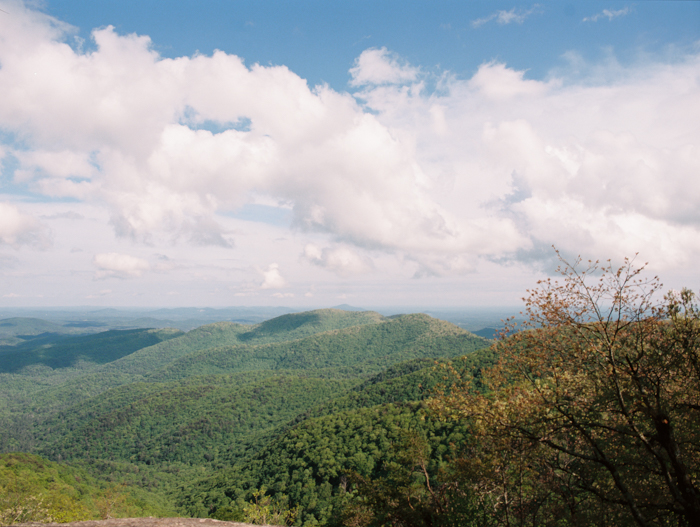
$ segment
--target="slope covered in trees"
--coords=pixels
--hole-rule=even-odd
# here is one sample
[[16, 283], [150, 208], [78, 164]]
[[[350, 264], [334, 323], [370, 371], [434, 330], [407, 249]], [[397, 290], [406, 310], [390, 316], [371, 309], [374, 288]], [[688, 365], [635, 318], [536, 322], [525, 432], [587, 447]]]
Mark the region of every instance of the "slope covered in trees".
[[233, 371], [272, 370], [287, 370], [311, 372], [328, 377], [355, 377], [359, 375], [376, 373], [395, 363], [419, 357], [446, 357], [464, 354], [484, 346], [485, 341], [451, 324], [433, 319], [425, 315], [405, 315], [391, 319], [384, 319], [376, 323], [317, 333], [308, 337], [269, 344], [214, 347], [181, 357], [159, 371], [153, 372], [148, 378], [155, 380], [164, 380], [184, 378], [196, 375], [218, 374]]
[[487, 342], [450, 324], [420, 314], [385, 318], [372, 312], [352, 313], [329, 310], [288, 315], [252, 327], [223, 321], [139, 349], [104, 364], [93, 364], [61, 383], [61, 369], [43, 368], [44, 388], [32, 391], [24, 380], [42, 378], [42, 372], [27, 367], [5, 376], [5, 396], [25, 419], [25, 446], [53, 460], [67, 460], [92, 474], [103, 487], [118, 484], [181, 514], [230, 520], [271, 521], [297, 525], [362, 526], [638, 525], [695, 526], [700, 518], [700, 315], [691, 292], [671, 293], [662, 303], [653, 300], [657, 282], [644, 280], [629, 263], [620, 270], [593, 267], [584, 273], [565, 265], [563, 283], [545, 282], [532, 292], [527, 307], [530, 318], [523, 328], [486, 349]]
[[[486, 341], [450, 324], [420, 314], [386, 318], [376, 313], [323, 310], [287, 315], [253, 326], [224, 322], [207, 325], [188, 332], [134, 330], [68, 338], [49, 347], [26, 351], [43, 361], [40, 369], [25, 366], [4, 374], [7, 408], [0, 434], [0, 444], [4, 450], [24, 449], [81, 467], [110, 484], [124, 484], [158, 497], [165, 509], [173, 510], [177, 501], [183, 508], [188, 486], [181, 483], [218, 476], [220, 472], [246, 463], [255, 468], [255, 457], [274, 437], [282, 437], [300, 421], [329, 418], [343, 410], [351, 413], [379, 404], [420, 399], [435, 382], [433, 358], [460, 356], [486, 346]], [[106, 344], [121, 338], [124, 345], [117, 354]], [[369, 414], [361, 414], [353, 422], [375, 419]], [[315, 518], [306, 504], [301, 516]], [[416, 409], [412, 407], [401, 416], [405, 422]], [[253, 470], [247, 477], [265, 483]], [[151, 345], [143, 339], [164, 335]], [[239, 503], [247, 495], [241, 494], [232, 503]], [[6, 370], [15, 367], [8, 361]]]
[[90, 459], [123, 460], [147, 464], [178, 463], [217, 467], [228, 465], [276, 427], [292, 419], [302, 412], [345, 391], [349, 383], [317, 378], [302, 378], [285, 375], [224, 375], [206, 378], [192, 378], [178, 383], [137, 383], [111, 390], [86, 403], [59, 413], [50, 420], [42, 424], [42, 435], [38, 437], [41, 453], [53, 459]]
[[[249, 345], [290, 340], [322, 331], [384, 320], [383, 316], [370, 312], [353, 313], [336, 310], [319, 310], [314, 312], [286, 315], [258, 325], [250, 326], [228, 322], [222, 322], [200, 327], [185, 334], [175, 330], [135, 330], [106, 332], [94, 335], [65, 338], [48, 346], [42, 344], [36, 347], [10, 346], [0, 359], [0, 401], [6, 400], [5, 413], [0, 409], [0, 420], [10, 412], [23, 422], [21, 415], [29, 410], [39, 418], [95, 396], [111, 388], [145, 380], [148, 375], [198, 351], [233, 345]], [[0, 447], [6, 434], [0, 428]], [[4, 375], [1, 371], [12, 372], [17, 375]]]
[[264, 448], [240, 459], [232, 468], [221, 470], [203, 480], [195, 487], [180, 493], [179, 504], [188, 514], [199, 515], [208, 514], [220, 519], [243, 520], [241, 512], [256, 491], [262, 488], [290, 507], [298, 507], [297, 519], [305, 525], [339, 522], [339, 514], [350, 504], [352, 477], [380, 478], [393, 471], [399, 460], [403, 460], [406, 445], [417, 440], [422, 446], [421, 454], [427, 460], [426, 468], [433, 477], [455, 454], [455, 446], [465, 441], [465, 428], [462, 424], [440, 420], [429, 413], [422, 401], [431, 396], [438, 386], [446, 386], [466, 377], [478, 380], [483, 369], [495, 363], [495, 357], [490, 349], [482, 349], [451, 361], [418, 359], [398, 364], [368, 379], [335, 398], [305, 412], [282, 428]]
[[5, 525], [30, 521], [55, 522], [68, 522], [98, 519], [120, 515], [139, 515], [168, 514], [173, 512], [159, 505], [146, 494], [136, 489], [127, 489], [123, 486], [107, 485], [98, 481], [82, 470], [63, 464], [56, 463], [35, 455], [14, 453], [12, 454], [0, 454], [0, 524]]
[[692, 291], [670, 292], [661, 302], [655, 293], [661, 288], [657, 278], [647, 279], [628, 261], [619, 269], [593, 262], [562, 262], [563, 282], [543, 281], [530, 295], [526, 304], [529, 320], [524, 331], [511, 336], [496, 347], [502, 360], [486, 374], [487, 394], [475, 393], [468, 384], [430, 402], [439, 414], [470, 424], [471, 438], [460, 459], [458, 475], [484, 507], [493, 511], [485, 525], [563, 524], [568, 525], [700, 525], [700, 315]]
[[302, 524], [328, 523], [341, 510], [347, 495], [350, 474], [356, 473], [369, 477], [377, 477], [386, 472], [387, 466], [392, 463], [411, 434], [417, 434], [425, 439], [432, 454], [430, 471], [436, 471], [450, 450], [450, 443], [459, 442], [463, 439], [463, 432], [458, 425], [429, 418], [419, 403], [389, 404], [344, 411], [317, 418], [308, 419], [279, 436], [246, 462], [208, 478], [195, 488], [183, 493], [180, 503], [188, 513], [195, 515], [210, 514], [221, 519], [228, 519], [227, 515], [242, 507], [256, 489], [264, 487], [274, 496], [281, 496], [293, 507], [299, 506]]

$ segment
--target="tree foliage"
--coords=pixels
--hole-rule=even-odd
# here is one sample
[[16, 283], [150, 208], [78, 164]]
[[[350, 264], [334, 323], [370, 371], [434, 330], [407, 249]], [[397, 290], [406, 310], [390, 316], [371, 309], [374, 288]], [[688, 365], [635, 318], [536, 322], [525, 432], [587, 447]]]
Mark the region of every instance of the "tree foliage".
[[423, 439], [430, 455], [424, 458], [428, 472], [433, 478], [450, 452], [450, 443], [462, 443], [464, 437], [460, 424], [441, 421], [427, 416], [420, 403], [390, 404], [340, 412], [304, 421], [275, 438], [248, 460], [201, 482], [193, 487], [183, 488], [180, 505], [190, 515], [210, 514], [223, 519], [220, 512], [242, 507], [251, 500], [253, 491], [265, 486], [274, 499], [288, 499], [291, 507], [298, 507], [297, 525], [322, 525], [336, 520], [351, 494], [351, 473], [370, 481], [392, 478], [389, 474], [403, 464], [403, 448], [396, 446], [405, 444], [404, 438], [407, 430], [415, 430]]
[[400, 527], [422, 526], [439, 527], [466, 527], [479, 524], [474, 521], [478, 516], [471, 495], [463, 490], [452, 474], [448, 464], [437, 467], [431, 457], [430, 443], [415, 430], [407, 430], [392, 450], [392, 454], [385, 463], [380, 477], [372, 479], [356, 472], [349, 477], [354, 495], [346, 501], [340, 516], [329, 524], [350, 527], [368, 526], [377, 527], [388, 525]]
[[146, 506], [123, 486], [102, 485], [81, 470], [62, 464], [52, 462], [36, 455], [13, 453], [0, 455], [0, 525], [31, 522], [66, 522], [152, 514], [156, 511]]
[[472, 435], [460, 459], [455, 462], [462, 481], [468, 481], [484, 507], [495, 511], [483, 525], [700, 525], [700, 316], [691, 291], [671, 292], [660, 302], [658, 278], [647, 279], [629, 259], [619, 269], [597, 262], [584, 263], [579, 259], [570, 264], [560, 257], [562, 281], [543, 280], [526, 300], [527, 323], [495, 344], [501, 362], [484, 376], [489, 391], [484, 394], [474, 391], [470, 384], [435, 399], [429, 404], [442, 415], [469, 423]]
[[[452, 444], [464, 441], [459, 425], [429, 418], [420, 403], [443, 378], [446, 370], [435, 370], [436, 359], [442, 362], [470, 352], [469, 359], [456, 361], [455, 370], [469, 369], [477, 376], [480, 365], [493, 362], [493, 353], [470, 353], [487, 345], [486, 341], [446, 322], [418, 314], [384, 317], [376, 313], [349, 313], [337, 310], [321, 310], [284, 316], [255, 326], [222, 322], [201, 327], [183, 335], [163, 330], [107, 332], [87, 337], [31, 341], [42, 345], [35, 348], [26, 339], [3, 355], [5, 369], [14, 373], [0, 373], [0, 450], [23, 448], [84, 469], [100, 480], [101, 492], [90, 494], [87, 517], [108, 517], [128, 511], [172, 515], [178, 502], [181, 514], [212, 515], [218, 519], [283, 522], [308, 525], [330, 523], [353, 495], [350, 475], [392, 485], [402, 481], [410, 495], [425, 502], [424, 490], [413, 468], [403, 469], [402, 436], [406, 429], [416, 430], [428, 445], [422, 466], [429, 478], [436, 478]], [[45, 490], [29, 493], [25, 488], [4, 509], [17, 518], [33, 518], [37, 520], [60, 519]], [[153, 346], [148, 338], [160, 338]]]

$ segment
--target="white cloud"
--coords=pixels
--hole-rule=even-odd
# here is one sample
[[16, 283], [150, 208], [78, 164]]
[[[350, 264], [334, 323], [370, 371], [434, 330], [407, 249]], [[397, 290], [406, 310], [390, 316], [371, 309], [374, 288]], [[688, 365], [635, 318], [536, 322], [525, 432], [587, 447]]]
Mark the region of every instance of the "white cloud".
[[295, 296], [294, 293], [274, 293], [272, 296], [276, 298], [281, 298], [279, 299], [288, 298], [292, 298]]
[[0, 242], [18, 248], [21, 246], [30, 246], [41, 249], [47, 249], [51, 244], [49, 233], [47, 228], [32, 216], [22, 212], [15, 206], [9, 203], [0, 202]]
[[[65, 151], [20, 151], [15, 154], [18, 159], [23, 166], [45, 174], [51, 177], [62, 178], [67, 178], [72, 177], [90, 179], [96, 172], [95, 168], [90, 161], [89, 154], [81, 153], [67, 150]], [[37, 176], [31, 174], [19, 176], [19, 179], [32, 179]]]
[[512, 23], [516, 23], [521, 24], [532, 14], [539, 11], [541, 7], [539, 4], [536, 4], [528, 10], [513, 8], [510, 10], [500, 10], [485, 17], [472, 21], [472, 27], [477, 28], [494, 20], [500, 25], [506, 25]]
[[[133, 35], [120, 36], [110, 27], [93, 31], [97, 50], [81, 55], [60, 41], [58, 30], [38, 32], [21, 47], [0, 46], [0, 91], [0, 122], [25, 138], [31, 152], [17, 156], [21, 166], [16, 175], [43, 194], [77, 199], [108, 206], [116, 234], [149, 244], [158, 239], [231, 247], [235, 241], [220, 226], [215, 212], [235, 209], [259, 194], [292, 205], [294, 227], [304, 230], [317, 231], [361, 245], [395, 250], [405, 238], [413, 245], [454, 237], [447, 214], [422, 193], [421, 185], [426, 179], [412, 157], [411, 147], [401, 142], [350, 96], [325, 87], [309, 88], [305, 81], [284, 67], [245, 66], [240, 58], [222, 52], [190, 58], [162, 59], [150, 48], [150, 39]], [[408, 82], [415, 78], [416, 69], [400, 63], [387, 50], [369, 50], [358, 63], [357, 82]], [[235, 122], [249, 118], [250, 130], [215, 133], [189, 127], [206, 120], [222, 123]], [[42, 26], [50, 23], [20, 10], [16, 16]]]
[[96, 280], [111, 278], [125, 279], [142, 277], [143, 273], [150, 270], [151, 266], [146, 260], [128, 255], [127, 254], [113, 253], [99, 253], [94, 256], [93, 263], [97, 270], [94, 276]]
[[631, 13], [631, 9], [628, 7], [618, 10], [614, 10], [604, 9], [602, 12], [592, 16], [583, 18], [582, 22], [595, 22], [603, 18], [608, 18], [609, 21], [611, 21], [615, 18], [627, 15]]
[[74, 211], [67, 211], [63, 212], [57, 213], [50, 215], [43, 215], [41, 218], [51, 220], [59, 219], [74, 220], [80, 220], [84, 219], [84, 216]]
[[[660, 267], [673, 268], [700, 256], [700, 185], [696, 176], [700, 167], [700, 141], [695, 116], [700, 115], [700, 56], [690, 56], [674, 65], [648, 64], [631, 68], [611, 67], [604, 84], [578, 84], [564, 77], [545, 81], [527, 80], [522, 73], [497, 63], [485, 63], [470, 80], [448, 79], [440, 94], [412, 93], [385, 87], [362, 92], [367, 104], [397, 137], [410, 137], [415, 145], [415, 158], [424, 173], [436, 183], [428, 193], [451, 214], [458, 231], [481, 241], [464, 250], [413, 250], [409, 255], [420, 264], [418, 275], [441, 274], [469, 270], [469, 255], [480, 255], [498, 260], [540, 258], [542, 247], [557, 246], [570, 252], [616, 257], [637, 252]], [[440, 265], [456, 254], [464, 258], [451, 266]], [[440, 107], [440, 126], [435, 126], [435, 107]]]
[[263, 281], [260, 285], [260, 289], [278, 289], [286, 287], [287, 283], [280, 273], [278, 263], [272, 263], [264, 270], [260, 271], [263, 277]]
[[[8, 142], [2, 150], [19, 161], [15, 177], [39, 195], [77, 200], [100, 211], [82, 219], [55, 208], [56, 215], [28, 215], [10, 203], [0, 204], [0, 240], [14, 247], [47, 245], [47, 229], [32, 217], [43, 217], [60, 231], [110, 221], [117, 242], [102, 233], [89, 241], [65, 235], [65, 254], [77, 245], [94, 255], [97, 278], [135, 277], [165, 268], [128, 255], [132, 242], [151, 244], [154, 252], [175, 251], [169, 273], [208, 267], [250, 284], [250, 293], [288, 286], [279, 269], [299, 284], [295, 266], [320, 267], [347, 278], [385, 272], [387, 260], [407, 276], [467, 275], [483, 262], [533, 261], [542, 258], [542, 248], [555, 244], [564, 250], [604, 256], [641, 251], [643, 258], [672, 266], [700, 257], [700, 181], [700, 143], [696, 116], [700, 114], [700, 56], [690, 55], [671, 64], [645, 63], [625, 69], [611, 59], [600, 76], [587, 75], [594, 70], [578, 58], [575, 72], [560, 70], [544, 82], [498, 62], [484, 63], [471, 78], [432, 77], [385, 48], [364, 50], [351, 71], [355, 96], [322, 86], [313, 88], [284, 66], [247, 66], [242, 59], [224, 52], [163, 60], [152, 48], [148, 37], [118, 34], [112, 27], [94, 31], [96, 50], [83, 54], [64, 43], [71, 28], [16, 4], [12, 24], [0, 16], [0, 93], [0, 125], [25, 143], [21, 151]], [[229, 213], [248, 203], [284, 204], [292, 214], [292, 230], [234, 220]], [[488, 19], [501, 24], [520, 23], [540, 7], [498, 12]], [[219, 134], [201, 128], [206, 121], [221, 125]], [[237, 130], [228, 123], [250, 123]]]
[[327, 247], [322, 249], [314, 244], [308, 244], [304, 249], [304, 257], [312, 263], [344, 277], [366, 273], [374, 268], [370, 258], [361, 254], [347, 246]]
[[363, 51], [355, 61], [355, 66], [349, 71], [353, 79], [349, 82], [353, 86], [393, 84], [402, 84], [414, 81], [418, 77], [419, 70], [405, 63], [402, 64], [399, 58], [396, 54], [390, 52], [384, 47], [380, 48], [373, 48]]
[[525, 96], [544, 95], [550, 87], [547, 83], [524, 79], [524, 71], [518, 71], [508, 68], [503, 64], [495, 62], [491, 62], [481, 66], [476, 73], [469, 81], [470, 87], [477, 90], [486, 97], [493, 100], [511, 99], [517, 96]]

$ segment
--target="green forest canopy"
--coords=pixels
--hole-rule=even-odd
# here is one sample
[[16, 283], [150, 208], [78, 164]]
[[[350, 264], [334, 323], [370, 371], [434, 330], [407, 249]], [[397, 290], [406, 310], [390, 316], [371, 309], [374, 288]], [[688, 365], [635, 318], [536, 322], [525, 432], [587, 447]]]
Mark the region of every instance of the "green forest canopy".
[[[114, 514], [181, 514], [230, 520], [273, 521], [298, 525], [463, 525], [698, 525], [700, 461], [700, 321], [693, 294], [684, 290], [654, 304], [655, 281], [646, 281], [630, 263], [618, 270], [595, 263], [584, 271], [562, 260], [563, 283], [544, 281], [527, 302], [529, 322], [494, 345], [451, 324], [419, 314], [386, 318], [376, 313], [327, 310], [287, 315], [253, 326], [222, 322], [188, 331], [113, 332], [89, 337], [63, 336], [41, 341], [42, 349], [32, 348], [30, 337], [0, 355], [10, 357], [3, 372], [0, 446], [44, 455], [25, 460], [29, 465], [69, 460], [70, 465], [55, 465], [89, 474], [91, 490], [68, 491], [83, 514], [102, 515], [95, 504], [106, 495], [122, 508]], [[37, 490], [48, 501], [52, 490]]]

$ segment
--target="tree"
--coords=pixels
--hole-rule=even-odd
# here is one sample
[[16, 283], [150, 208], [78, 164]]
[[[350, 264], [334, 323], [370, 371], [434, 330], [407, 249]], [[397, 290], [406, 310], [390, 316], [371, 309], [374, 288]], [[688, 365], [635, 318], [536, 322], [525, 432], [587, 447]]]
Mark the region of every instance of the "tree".
[[262, 525], [293, 525], [299, 512], [299, 506], [289, 509], [286, 503], [286, 499], [279, 499], [265, 494], [267, 490], [264, 486], [252, 493], [253, 500], [243, 507], [242, 513], [244, 521], [255, 524]]
[[580, 258], [570, 264], [558, 254], [563, 281], [541, 280], [526, 300], [527, 322], [520, 328], [510, 325], [496, 346], [501, 361], [483, 376], [489, 390], [485, 395], [474, 391], [470, 382], [430, 401], [430, 406], [444, 416], [464, 420], [470, 424], [473, 436], [456, 465], [486, 509], [491, 508], [490, 523], [508, 525], [700, 525], [700, 316], [691, 291], [671, 292], [658, 302], [660, 284], [657, 278], [646, 279], [629, 259], [620, 268], [589, 261], [584, 267]]
[[431, 467], [430, 446], [427, 440], [414, 430], [407, 430], [398, 444], [393, 445], [392, 458], [383, 463], [382, 476], [374, 479], [354, 472], [349, 475], [353, 493], [347, 501], [340, 515], [332, 520], [330, 524], [346, 527], [467, 527], [480, 524], [472, 521], [475, 515], [472, 502], [449, 472]]

